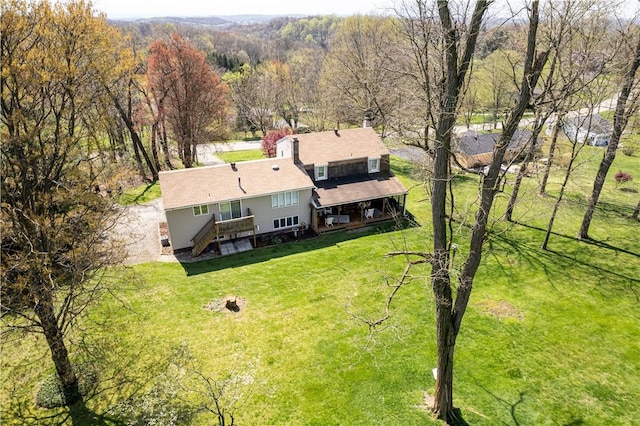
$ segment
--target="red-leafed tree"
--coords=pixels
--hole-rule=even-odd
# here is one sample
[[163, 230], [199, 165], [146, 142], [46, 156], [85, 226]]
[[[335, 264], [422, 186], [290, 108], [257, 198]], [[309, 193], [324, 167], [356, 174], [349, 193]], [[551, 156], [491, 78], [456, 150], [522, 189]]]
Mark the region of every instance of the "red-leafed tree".
[[157, 40], [151, 43], [147, 75], [150, 89], [156, 99], [163, 99], [162, 104], [156, 107], [162, 108], [162, 114], [166, 119], [171, 135], [178, 145], [178, 154], [186, 168], [194, 164], [195, 151], [197, 144], [222, 131], [226, 125], [228, 108], [227, 87], [206, 63], [204, 54], [193, 47], [188, 41], [175, 32], [168, 40]]
[[267, 132], [262, 141], [261, 147], [263, 152], [267, 157], [271, 158], [276, 156], [276, 145], [277, 141], [287, 136], [295, 133], [291, 128], [285, 128]]

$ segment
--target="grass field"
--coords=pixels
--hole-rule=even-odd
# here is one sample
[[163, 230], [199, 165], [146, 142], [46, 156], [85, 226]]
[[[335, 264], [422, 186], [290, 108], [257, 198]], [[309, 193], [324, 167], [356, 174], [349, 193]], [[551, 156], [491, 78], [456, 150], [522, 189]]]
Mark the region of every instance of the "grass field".
[[252, 149], [250, 150], [245, 150], [233, 151], [221, 152], [216, 155], [221, 159], [227, 163], [236, 162], [255, 160], [262, 159], [266, 158], [261, 150], [256, 150]]
[[[414, 425], [437, 424], [424, 407], [424, 392], [433, 393], [432, 369], [436, 362], [434, 304], [430, 291], [429, 267], [415, 268], [413, 281], [398, 294], [387, 326], [373, 334], [353, 316], [376, 317], [383, 315], [387, 289], [383, 278], [398, 276], [404, 264], [400, 258], [385, 258], [386, 253], [401, 248], [429, 251], [430, 205], [411, 164], [394, 158], [394, 169], [410, 190], [408, 206], [419, 226], [399, 230], [389, 226], [358, 233], [339, 232], [210, 261], [191, 264], [147, 263], [122, 272], [128, 279], [119, 281], [114, 297], [106, 297], [83, 324], [88, 333], [82, 344], [76, 335], [74, 357], [78, 362], [91, 353], [100, 366], [102, 380], [97, 392], [87, 402], [85, 417], [109, 422], [108, 408], [128, 397], [176, 382], [167, 372], [175, 349], [186, 343], [201, 373], [221, 382], [230, 376], [227, 402], [238, 399], [236, 422], [241, 425]], [[508, 199], [509, 183], [497, 199], [493, 225], [457, 346], [454, 396], [465, 420], [474, 425], [633, 425], [640, 416], [640, 247], [638, 222], [628, 218], [639, 199], [639, 157], [618, 156], [613, 168], [631, 172], [636, 179], [618, 188], [610, 175], [592, 226], [592, 242], [579, 242], [575, 238], [602, 149], [585, 147], [559, 214], [547, 252], [539, 249], [562, 174], [555, 170], [546, 198], [536, 196], [537, 176], [526, 179], [515, 214], [518, 224], [508, 224], [498, 219]], [[3, 344], [2, 365], [2, 424], [47, 423], [52, 412], [33, 409], [34, 386], [54, 370], [40, 339], [27, 337]], [[455, 240], [460, 243], [453, 274], [464, 258], [469, 227], [463, 220], [473, 214], [478, 176], [460, 175], [454, 182], [457, 202]], [[241, 301], [241, 311], [207, 310], [204, 305], [234, 295]], [[154, 411], [180, 411], [181, 400], [169, 397]], [[193, 424], [215, 424], [215, 418], [202, 412], [183, 421]], [[185, 396], [195, 402], [194, 393]]]
[[145, 184], [138, 186], [125, 189], [118, 199], [119, 204], [126, 206], [143, 204], [157, 198], [161, 197], [160, 184], [157, 182], [152, 184]]

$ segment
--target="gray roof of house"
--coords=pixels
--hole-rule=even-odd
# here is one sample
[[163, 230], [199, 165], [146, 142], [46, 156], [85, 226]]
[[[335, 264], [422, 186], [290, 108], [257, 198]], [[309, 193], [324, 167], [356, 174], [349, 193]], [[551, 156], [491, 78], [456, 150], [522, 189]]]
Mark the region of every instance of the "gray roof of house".
[[374, 173], [376, 174], [357, 175], [320, 181], [316, 182], [317, 187], [315, 191], [314, 199], [317, 206], [326, 207], [350, 203], [354, 203], [404, 194], [408, 192], [399, 179], [389, 172]]
[[576, 128], [582, 128], [590, 132], [597, 134], [608, 134], [612, 133], [613, 129], [612, 123], [601, 116], [596, 114], [585, 115], [569, 117], [565, 117], [562, 122], [566, 125], [570, 125]]
[[[494, 147], [502, 132], [488, 133], [478, 133], [472, 130], [466, 133], [459, 141], [457, 145], [457, 151], [468, 156], [478, 155], [493, 152]], [[522, 130], [518, 129], [514, 134], [509, 144], [509, 149], [513, 150], [524, 146], [532, 137], [532, 132], [529, 130]]]

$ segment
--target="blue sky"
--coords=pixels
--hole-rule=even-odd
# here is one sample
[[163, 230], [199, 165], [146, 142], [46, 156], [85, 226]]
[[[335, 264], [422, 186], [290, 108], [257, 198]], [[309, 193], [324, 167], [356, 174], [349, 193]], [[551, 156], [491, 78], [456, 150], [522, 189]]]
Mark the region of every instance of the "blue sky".
[[386, 0], [318, 0], [312, 1], [296, 0], [157, 0], [94, 0], [93, 4], [95, 9], [106, 13], [108, 18], [114, 19], [146, 17], [171, 16], [214, 16], [248, 14], [275, 15], [303, 15], [326, 14], [346, 15], [372, 13], [380, 12], [384, 6], [390, 3]]

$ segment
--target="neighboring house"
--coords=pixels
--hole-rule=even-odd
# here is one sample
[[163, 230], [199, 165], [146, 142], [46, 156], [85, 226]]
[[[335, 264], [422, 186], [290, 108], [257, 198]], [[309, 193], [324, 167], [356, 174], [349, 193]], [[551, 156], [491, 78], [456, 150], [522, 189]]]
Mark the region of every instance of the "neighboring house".
[[[495, 145], [501, 134], [500, 132], [494, 133], [480, 133], [470, 130], [457, 142], [455, 155], [456, 159], [464, 168], [475, 168], [484, 167], [490, 164], [493, 158], [493, 152]], [[516, 160], [523, 155], [525, 149], [532, 137], [532, 132], [528, 130], [516, 130], [509, 144], [504, 160], [506, 162], [511, 162]], [[539, 146], [542, 142], [539, 140], [535, 143]]]
[[317, 233], [337, 228], [352, 228], [363, 226], [372, 221], [387, 220], [404, 215], [407, 190], [391, 171], [389, 152], [376, 132], [369, 127], [313, 133], [289, 135], [277, 142], [276, 154], [278, 158], [292, 158], [294, 163], [302, 166], [313, 180], [315, 187], [312, 197], [311, 226]]
[[613, 128], [610, 122], [599, 115], [593, 115], [565, 117], [562, 122], [562, 128], [565, 134], [572, 142], [586, 144], [596, 146], [607, 146], [611, 138]]
[[174, 250], [191, 248], [193, 255], [199, 255], [210, 243], [252, 237], [261, 234], [291, 232], [311, 226], [317, 233], [335, 229], [360, 227], [372, 222], [391, 219], [404, 214], [407, 190], [391, 172], [389, 166], [389, 152], [373, 129], [363, 128], [288, 136], [277, 142], [278, 154], [276, 158], [189, 169], [160, 172], [160, 184], [171, 244]]
[[193, 255], [199, 255], [211, 242], [252, 236], [302, 226], [310, 221], [310, 210], [309, 201], [312, 197], [313, 183], [304, 170], [288, 159], [269, 159], [163, 172], [160, 173], [160, 184], [171, 244], [174, 249], [192, 248]]

